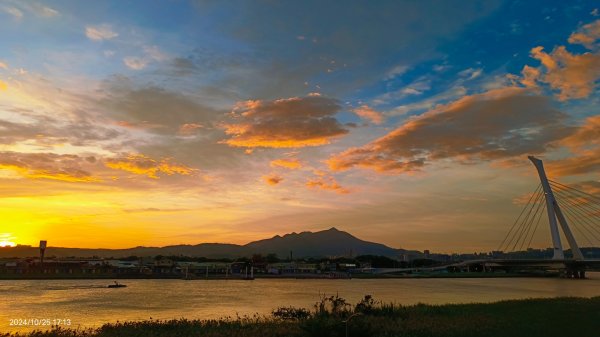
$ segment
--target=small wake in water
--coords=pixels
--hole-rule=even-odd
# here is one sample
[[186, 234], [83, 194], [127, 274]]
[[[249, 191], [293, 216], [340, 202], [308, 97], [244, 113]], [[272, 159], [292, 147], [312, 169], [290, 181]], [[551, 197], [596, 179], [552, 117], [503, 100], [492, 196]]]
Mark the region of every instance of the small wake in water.
[[106, 288], [108, 287], [105, 285], [75, 285], [73, 286], [52, 286], [44, 288], [44, 290], [68, 290], [87, 289]]

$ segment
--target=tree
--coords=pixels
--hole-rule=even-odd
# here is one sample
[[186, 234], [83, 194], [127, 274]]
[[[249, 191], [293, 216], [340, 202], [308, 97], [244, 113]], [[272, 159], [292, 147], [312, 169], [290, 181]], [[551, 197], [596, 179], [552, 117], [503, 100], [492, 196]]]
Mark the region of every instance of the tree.
[[280, 262], [280, 260], [277, 255], [278, 254], [273, 253], [269, 253], [266, 257], [265, 260], [266, 258], [267, 263], [275, 263]]

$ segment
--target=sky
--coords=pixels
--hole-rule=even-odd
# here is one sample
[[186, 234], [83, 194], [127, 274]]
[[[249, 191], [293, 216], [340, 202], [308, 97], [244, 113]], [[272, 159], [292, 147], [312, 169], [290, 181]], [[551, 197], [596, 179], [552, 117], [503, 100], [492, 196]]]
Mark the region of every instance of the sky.
[[[598, 83], [600, 78], [600, 9], [595, 1], [267, 1], [32, 1], [0, 0], [0, 245], [35, 245], [44, 238], [50, 246], [118, 248], [211, 242], [244, 243], [285, 233], [339, 228], [361, 238], [399, 248], [452, 252], [490, 251], [497, 248], [540, 180], [527, 155], [542, 157], [550, 178], [600, 194], [600, 123]], [[546, 227], [532, 240], [532, 247], [550, 247], [550, 232]]]

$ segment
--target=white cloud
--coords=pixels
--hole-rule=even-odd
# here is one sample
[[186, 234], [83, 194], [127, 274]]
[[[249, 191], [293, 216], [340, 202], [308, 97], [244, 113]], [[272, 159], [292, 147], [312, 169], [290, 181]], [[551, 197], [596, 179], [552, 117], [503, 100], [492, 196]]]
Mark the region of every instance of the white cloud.
[[433, 68], [434, 71], [437, 72], [442, 72], [450, 68], [451, 68], [451, 66], [445, 63], [437, 65], [436, 64]]
[[146, 67], [148, 63], [148, 61], [142, 58], [136, 57], [127, 57], [123, 59], [124, 64], [131, 69], [138, 70], [140, 70]]
[[408, 96], [413, 96], [420, 95], [427, 91], [431, 89], [431, 80], [426, 76], [421, 76], [412, 82], [406, 85], [399, 89], [380, 95], [372, 101], [377, 104], [382, 104], [389, 103], [390, 101], [402, 99]]
[[136, 57], [132, 56], [124, 58], [123, 60], [126, 66], [130, 68], [135, 70], [139, 70], [144, 68], [153, 61], [157, 61], [158, 62], [167, 60], [169, 57], [166, 53], [162, 52], [157, 46], [143, 46], [144, 56], [140, 57]]
[[54, 17], [60, 14], [58, 11], [52, 8], [42, 5], [41, 3], [29, 1], [21, 1], [17, 3], [19, 7], [26, 12], [34, 15], [40, 17], [47, 17], [45, 18]]
[[452, 87], [446, 91], [440, 93], [418, 102], [398, 106], [393, 109], [386, 114], [389, 116], [395, 116], [404, 115], [410, 112], [422, 110], [426, 110], [434, 108], [437, 105], [446, 101], [454, 99], [466, 95], [467, 91], [465, 87], [458, 85]]
[[390, 80], [399, 76], [403, 74], [407, 71], [408, 71], [409, 67], [404, 65], [397, 65], [391, 69], [386, 73], [385, 80]]
[[165, 60], [169, 57], [164, 53], [156, 46], [144, 46], [143, 48], [146, 55], [152, 59], [156, 61], [163, 61]]
[[402, 94], [407, 95], [419, 95], [423, 93], [423, 92], [417, 89], [410, 87], [406, 87], [408, 88], [403, 88], [401, 91]]
[[18, 20], [22, 19], [23, 15], [23, 12], [20, 10], [14, 7], [5, 7], [4, 10], [7, 13], [11, 15], [16, 19]]
[[85, 33], [88, 38], [95, 41], [109, 40], [118, 36], [119, 34], [114, 31], [110, 25], [106, 24], [99, 24], [101, 25], [92, 26], [90, 25], [86, 26]]
[[19, 21], [26, 15], [34, 15], [38, 17], [43, 17], [47, 18], [52, 17], [59, 15], [58, 11], [49, 7], [47, 7], [37, 2], [29, 1], [5, 1], [5, 3], [9, 3], [13, 6], [6, 6], [0, 7], [0, 10], [5, 12], [11, 15], [15, 20]]
[[470, 80], [474, 79], [478, 77], [482, 74], [482, 69], [480, 68], [468, 68], [458, 73], [459, 76], [465, 78], [467, 79], [465, 80]]
[[58, 11], [48, 7], [43, 6], [38, 10], [39, 15], [46, 17], [52, 17], [58, 15], [59, 13]]

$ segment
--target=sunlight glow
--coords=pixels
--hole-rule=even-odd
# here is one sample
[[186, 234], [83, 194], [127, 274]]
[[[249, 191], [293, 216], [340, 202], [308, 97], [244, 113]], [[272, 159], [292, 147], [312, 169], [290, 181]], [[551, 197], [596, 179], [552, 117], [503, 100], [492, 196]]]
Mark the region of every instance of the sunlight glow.
[[16, 245], [16, 243], [9, 241], [0, 241], [0, 247], [15, 247]]
[[16, 246], [16, 243], [12, 241], [15, 237], [10, 233], [0, 233], [0, 247], [12, 247]]

